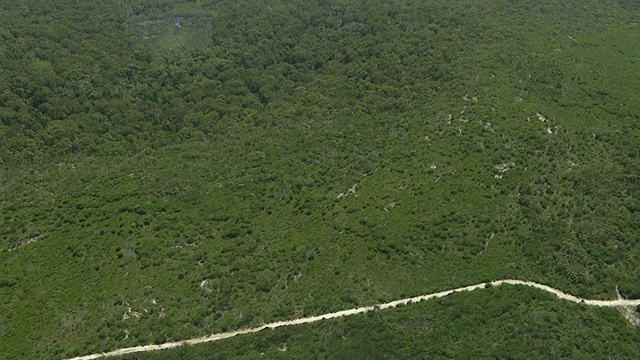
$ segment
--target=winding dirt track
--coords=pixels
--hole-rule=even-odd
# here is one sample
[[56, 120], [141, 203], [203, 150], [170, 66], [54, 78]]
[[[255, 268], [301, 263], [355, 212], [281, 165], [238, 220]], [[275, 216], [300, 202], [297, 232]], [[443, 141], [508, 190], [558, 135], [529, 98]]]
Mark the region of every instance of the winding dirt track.
[[[486, 288], [486, 283], [473, 285], [435, 293], [409, 298], [393, 301], [388, 303], [365, 307], [356, 308], [315, 316], [271, 323], [257, 327], [216, 334], [210, 336], [156, 345], [139, 346], [119, 349], [113, 351], [77, 357], [69, 360], [89, 360], [141, 352], [154, 351], [221, 340], [243, 334], [255, 333], [265, 329], [274, 329], [279, 327], [317, 322], [322, 320], [347, 316], [375, 310], [382, 310], [395, 307], [399, 305], [406, 305], [432, 299], [444, 297], [455, 292], [470, 291]], [[627, 307], [640, 306], [640, 299], [632, 300], [621, 299], [615, 300], [593, 300], [583, 299], [543, 284], [526, 281], [508, 279], [490, 282], [492, 286], [499, 286], [504, 284], [529, 286], [552, 293], [562, 299], [591, 306], [610, 307]]]

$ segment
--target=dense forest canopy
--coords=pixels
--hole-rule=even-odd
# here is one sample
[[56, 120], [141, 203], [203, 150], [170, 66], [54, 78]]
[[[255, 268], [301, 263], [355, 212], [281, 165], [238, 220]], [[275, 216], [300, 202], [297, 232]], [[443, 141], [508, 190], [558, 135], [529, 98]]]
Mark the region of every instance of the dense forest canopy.
[[[380, 1], [180, 1], [122, 0], [105, 2], [20, 0], [3, 3], [0, 18], [0, 358], [61, 358], [126, 346], [180, 339], [429, 292], [501, 278], [539, 281], [581, 296], [602, 299], [640, 296], [640, 82], [638, 1]], [[637, 356], [638, 329], [625, 328], [622, 316], [614, 328], [628, 333], [617, 338], [622, 356]], [[383, 353], [392, 355], [408, 332], [400, 325], [389, 332], [395, 339]], [[411, 311], [455, 316], [435, 307]], [[613, 313], [592, 311], [598, 325]], [[487, 333], [486, 338], [504, 339], [503, 329]], [[464, 308], [466, 294], [451, 301]]]

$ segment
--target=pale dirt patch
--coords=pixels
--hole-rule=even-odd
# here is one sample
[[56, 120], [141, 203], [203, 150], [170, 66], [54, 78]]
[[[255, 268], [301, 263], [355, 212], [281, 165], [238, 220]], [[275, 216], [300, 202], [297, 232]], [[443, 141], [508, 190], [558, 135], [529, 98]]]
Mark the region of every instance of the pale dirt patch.
[[[621, 306], [617, 308], [619, 309], [619, 310], [628, 321], [634, 326], [640, 326], [640, 313], [638, 313], [637, 308], [638, 307], [630, 306]], [[619, 291], [619, 287], [617, 285], [616, 287], [616, 292], [619, 300], [623, 300], [623, 298]]]
[[395, 201], [393, 201], [391, 202], [385, 206], [383, 207], [384, 211], [389, 211], [389, 209], [392, 209], [396, 207], [396, 205]]
[[9, 251], [11, 251], [13, 250], [29, 244], [34, 243], [44, 236], [44, 234], [43, 234], [27, 239], [23, 240], [17, 245], [12, 249], [7, 250]]
[[505, 173], [511, 170], [515, 167], [515, 163], [513, 162], [508, 162], [510, 163], [506, 163], [494, 165], [494, 168], [498, 170], [501, 174], [495, 174], [494, 178], [498, 179], [502, 179]]
[[515, 165], [515, 163], [513, 162], [508, 162], [510, 163], [506, 163], [494, 165], [494, 168], [503, 173], [511, 170]]
[[637, 310], [636, 307], [628, 306], [622, 306], [618, 307], [619, 310], [628, 321], [634, 326], [640, 326], [640, 315]]
[[357, 197], [356, 190], [357, 183], [354, 183], [348, 190], [346, 193], [341, 193], [337, 195], [337, 197], [338, 199], [343, 198], [351, 194], [355, 194], [353, 195]]
[[547, 132], [550, 134], [557, 134], [558, 130], [562, 127], [559, 125], [556, 126], [547, 128]]
[[490, 236], [485, 240], [485, 246], [484, 250], [486, 251], [487, 250], [489, 245], [491, 241], [495, 236], [495, 234], [493, 231]]
[[139, 312], [135, 311], [133, 311], [131, 307], [127, 302], [127, 308], [125, 312], [122, 317], [123, 322], [124, 321], [129, 319], [130, 318], [134, 318], [137, 320], [139, 320], [141, 315]]

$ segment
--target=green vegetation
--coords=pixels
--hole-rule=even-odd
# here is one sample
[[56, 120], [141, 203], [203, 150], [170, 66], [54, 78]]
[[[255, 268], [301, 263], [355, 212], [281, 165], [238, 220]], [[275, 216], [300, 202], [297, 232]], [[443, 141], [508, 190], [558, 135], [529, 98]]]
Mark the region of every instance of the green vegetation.
[[[141, 0], [103, 2], [22, 0], [0, 9], [0, 350], [0, 358], [63, 358], [127, 346], [177, 340], [279, 320], [328, 312], [502, 278], [538, 281], [587, 298], [614, 299], [616, 284], [623, 296], [640, 298], [640, 49], [639, 4], [632, 1], [429, 1], [162, 1]], [[273, 350], [271, 340], [291, 337], [291, 351], [341, 348], [339, 333], [355, 328], [363, 338], [378, 339], [372, 328], [390, 336], [380, 347], [380, 356], [403, 357], [405, 346], [436, 356], [461, 356], [478, 341], [487, 356], [501, 356], [493, 342], [511, 349], [513, 337], [492, 311], [531, 306], [544, 317], [563, 318], [576, 326], [526, 327], [523, 313], [505, 313], [517, 332], [532, 332], [542, 337], [533, 347], [512, 347], [515, 358], [554, 349], [558, 357], [577, 356], [573, 343], [596, 358], [614, 348], [624, 357], [637, 357], [638, 329], [623, 326], [624, 319], [613, 311], [583, 308], [554, 302], [534, 290], [493, 290], [410, 309], [245, 337], [189, 351], [210, 351], [232, 357]], [[422, 315], [455, 321], [450, 327], [437, 323], [444, 350], [430, 347], [438, 339], [411, 333], [410, 319]], [[616, 338], [608, 339], [596, 329], [616, 329]], [[496, 298], [496, 307], [473, 307], [474, 299], [485, 306]], [[473, 308], [472, 317], [454, 308]], [[307, 341], [316, 330], [323, 338]]]

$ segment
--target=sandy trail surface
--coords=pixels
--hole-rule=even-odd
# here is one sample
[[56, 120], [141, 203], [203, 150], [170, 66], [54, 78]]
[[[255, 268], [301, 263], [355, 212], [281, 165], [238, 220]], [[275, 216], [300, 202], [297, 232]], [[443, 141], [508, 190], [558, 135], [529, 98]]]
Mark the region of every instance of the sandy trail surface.
[[[315, 316], [276, 322], [256, 327], [215, 334], [209, 336], [155, 345], [139, 346], [119, 349], [108, 352], [94, 354], [73, 358], [68, 360], [89, 360], [135, 353], [175, 348], [181, 346], [192, 345], [221, 340], [239, 335], [253, 333], [268, 329], [274, 329], [279, 327], [317, 322], [322, 320], [342, 317], [357, 314], [393, 308], [399, 305], [406, 305], [436, 298], [441, 298], [456, 292], [472, 291], [486, 288], [488, 283], [479, 284], [398, 300], [387, 303], [344, 310]], [[625, 299], [607, 300], [593, 300], [583, 299], [546, 285], [534, 282], [509, 279], [490, 282], [491, 286], [499, 286], [504, 284], [528, 286], [552, 293], [561, 299], [584, 305], [604, 307], [618, 307], [622, 308], [640, 306], [640, 299], [630, 300]]]

